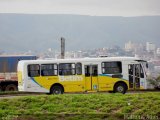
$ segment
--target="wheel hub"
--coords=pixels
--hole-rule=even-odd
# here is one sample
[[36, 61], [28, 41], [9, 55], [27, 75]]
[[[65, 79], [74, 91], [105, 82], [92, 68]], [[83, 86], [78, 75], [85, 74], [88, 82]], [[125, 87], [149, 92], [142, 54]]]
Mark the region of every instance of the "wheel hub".
[[125, 89], [121, 86], [120, 85], [117, 89], [118, 92], [123, 92], [124, 90]]

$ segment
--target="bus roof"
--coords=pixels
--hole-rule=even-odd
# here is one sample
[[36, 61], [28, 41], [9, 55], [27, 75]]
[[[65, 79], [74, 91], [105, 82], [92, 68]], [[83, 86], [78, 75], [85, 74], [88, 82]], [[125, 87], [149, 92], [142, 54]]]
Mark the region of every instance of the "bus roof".
[[69, 63], [76, 62], [91, 62], [106, 61], [141, 61], [141, 59], [134, 57], [101, 57], [103, 58], [99, 57], [101, 58], [84, 58], [70, 59], [57, 59], [43, 60], [44, 59], [40, 60], [41, 59], [35, 60], [25, 60], [19, 61], [23, 64], [24, 63], [28, 64], [27, 63], [29, 64], [32, 63], [38, 63], [36, 64], [41, 63], [54, 63], [52, 62], [57, 63], [62, 63], [71, 62]]

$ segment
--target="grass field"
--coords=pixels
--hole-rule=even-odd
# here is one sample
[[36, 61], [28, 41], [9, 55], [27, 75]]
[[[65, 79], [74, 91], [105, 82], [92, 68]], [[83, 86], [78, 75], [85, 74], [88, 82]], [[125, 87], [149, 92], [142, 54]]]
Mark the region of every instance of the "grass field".
[[0, 118], [3, 120], [52, 120], [56, 119], [63, 120], [77, 120], [81, 119], [86, 120], [94, 120], [105, 119], [109, 120], [132, 119], [156, 119], [160, 118], [160, 93], [156, 92], [149, 92], [151, 93], [124, 94], [126, 95], [120, 94], [107, 94], [103, 93], [91, 94], [74, 94], [52, 95], [29, 96], [27, 96], [5, 99], [7, 98], [1, 99], [0, 100]]

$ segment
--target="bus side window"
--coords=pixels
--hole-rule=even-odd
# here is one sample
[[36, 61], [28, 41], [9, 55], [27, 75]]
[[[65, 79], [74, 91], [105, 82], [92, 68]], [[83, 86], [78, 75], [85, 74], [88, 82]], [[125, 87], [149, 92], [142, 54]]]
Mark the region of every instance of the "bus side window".
[[41, 75], [44, 76], [56, 76], [57, 74], [58, 67], [57, 64], [42, 64], [41, 67]]
[[81, 63], [77, 63], [76, 66], [76, 73], [77, 75], [81, 75], [82, 73], [82, 64]]
[[122, 63], [119, 61], [112, 61], [110, 62], [102, 62], [102, 74], [117, 74], [122, 73]]
[[94, 65], [92, 67], [92, 76], [97, 76], [98, 74], [98, 66]]
[[40, 65], [36, 64], [31, 64], [33, 65], [28, 65], [28, 76], [31, 77], [36, 77], [40, 76]]
[[75, 64], [73, 63], [60, 63], [59, 66], [59, 75], [75, 75], [76, 71], [75, 73]]
[[85, 75], [86, 77], [90, 76], [90, 66], [85, 66]]

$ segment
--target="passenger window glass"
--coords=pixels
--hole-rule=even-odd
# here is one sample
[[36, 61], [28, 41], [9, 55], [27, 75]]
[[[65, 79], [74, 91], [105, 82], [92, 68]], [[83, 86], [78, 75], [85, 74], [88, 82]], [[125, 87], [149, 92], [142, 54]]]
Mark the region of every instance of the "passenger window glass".
[[135, 75], [136, 77], [140, 77], [140, 64], [136, 64], [135, 67]]
[[72, 75], [75, 75], [75, 69], [72, 69]]
[[140, 77], [143, 78], [144, 78], [144, 74], [142, 65], [140, 65], [140, 70], [141, 68], [140, 73]]
[[42, 64], [41, 67], [41, 75], [44, 76], [56, 76], [57, 74], [58, 67], [57, 64]]
[[92, 76], [97, 76], [98, 74], [98, 67], [93, 65], [92, 68]]
[[63, 63], [59, 64], [59, 75], [75, 75], [75, 64], [71, 63]]
[[114, 62], [103, 62], [102, 65], [102, 73], [105, 74], [115, 74], [122, 73], [122, 67], [121, 62], [116, 62], [112, 61]]
[[28, 65], [28, 76], [31, 77], [36, 77], [40, 76], [40, 66], [37, 64], [31, 64], [33, 65]]
[[76, 66], [76, 73], [77, 75], [81, 75], [82, 73], [82, 64], [81, 63], [77, 63]]
[[128, 71], [130, 75], [133, 75], [133, 65], [131, 63], [128, 67]]
[[90, 76], [90, 66], [86, 65], [88, 66], [85, 66], [85, 75], [86, 77]]

